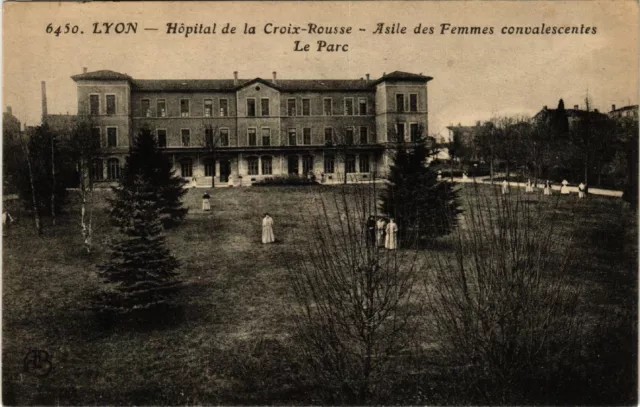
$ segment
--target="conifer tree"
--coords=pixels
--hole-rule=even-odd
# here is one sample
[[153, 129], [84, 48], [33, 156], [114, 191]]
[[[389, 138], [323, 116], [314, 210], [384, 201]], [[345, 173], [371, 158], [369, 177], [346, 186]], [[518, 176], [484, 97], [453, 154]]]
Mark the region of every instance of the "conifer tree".
[[394, 219], [398, 225], [400, 244], [420, 238], [436, 237], [450, 233], [457, 223], [457, 215], [461, 212], [458, 194], [451, 183], [444, 180], [438, 181], [436, 172], [426, 164], [427, 157], [434, 153], [426, 145], [424, 137], [411, 143], [398, 142], [386, 185], [381, 197], [381, 211]]
[[179, 264], [166, 246], [158, 208], [155, 202], [156, 194], [152, 186], [147, 183], [143, 176], [137, 175], [131, 184], [119, 189], [118, 203], [121, 210], [111, 215], [119, 218], [114, 220], [119, 226], [121, 237], [111, 248], [111, 257], [107, 263], [99, 267], [99, 275], [105, 285], [98, 297], [95, 307], [98, 311], [113, 314], [130, 314], [157, 310], [170, 304], [171, 299], [181, 285], [176, 272]]
[[[143, 127], [135, 140], [129, 155], [126, 159], [125, 164], [120, 182], [122, 186], [114, 187], [114, 192], [117, 197], [122, 188], [131, 188], [137, 178], [141, 177], [156, 195], [154, 203], [159, 212], [160, 220], [165, 228], [169, 228], [182, 222], [188, 210], [182, 206], [182, 198], [187, 191], [184, 186], [187, 182], [180, 177], [176, 176], [171, 163], [167, 156], [158, 149], [156, 142], [151, 131], [148, 127]], [[121, 206], [122, 199], [116, 198], [112, 203], [112, 219], [116, 222], [123, 217], [123, 213], [126, 209]]]

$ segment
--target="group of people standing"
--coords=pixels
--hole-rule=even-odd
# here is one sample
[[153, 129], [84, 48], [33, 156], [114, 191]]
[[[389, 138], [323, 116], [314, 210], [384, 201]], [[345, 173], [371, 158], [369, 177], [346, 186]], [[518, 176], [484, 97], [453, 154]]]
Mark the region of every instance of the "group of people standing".
[[376, 217], [372, 215], [368, 219], [366, 223], [367, 245], [371, 247], [375, 246], [391, 250], [396, 250], [398, 247], [397, 241], [398, 227], [393, 218], [388, 219], [381, 216], [376, 219]]
[[[552, 184], [550, 180], [546, 180], [544, 184], [543, 191], [543, 195], [548, 196], [552, 195]], [[570, 193], [569, 186], [568, 188], [569, 183], [566, 179], [561, 182], [560, 194], [565, 195], [569, 195]], [[586, 197], [586, 186], [584, 183], [580, 183], [578, 187], [578, 198], [582, 199]], [[510, 186], [507, 180], [503, 180], [501, 188], [502, 195], [509, 194], [510, 190]], [[525, 193], [534, 193], [534, 185], [532, 184], [530, 179], [528, 179], [525, 188]]]

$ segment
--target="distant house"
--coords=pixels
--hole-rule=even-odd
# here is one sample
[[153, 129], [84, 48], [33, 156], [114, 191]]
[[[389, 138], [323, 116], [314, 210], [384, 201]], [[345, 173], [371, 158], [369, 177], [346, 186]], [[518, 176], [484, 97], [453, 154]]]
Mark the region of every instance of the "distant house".
[[[566, 115], [568, 120], [569, 128], [571, 128], [573, 124], [579, 120], [589, 116], [593, 118], [603, 118], [607, 116], [597, 110], [599, 109], [588, 110], [580, 109], [578, 105], [574, 105], [573, 109], [565, 109]], [[542, 121], [544, 120], [548, 122], [552, 120], [555, 116], [557, 109], [549, 109], [545, 105], [542, 110], [537, 113], [533, 118], [534, 121]]]
[[456, 126], [446, 126], [449, 131], [448, 142], [457, 141], [466, 152], [468, 158], [473, 161], [478, 159], [478, 150], [476, 144], [476, 137], [479, 133], [482, 127], [479, 121], [473, 126], [463, 126], [459, 124]]
[[608, 114], [608, 116], [614, 119], [623, 118], [633, 118], [638, 119], [639, 105], [633, 105], [625, 106], [618, 108], [613, 103], [611, 110]]

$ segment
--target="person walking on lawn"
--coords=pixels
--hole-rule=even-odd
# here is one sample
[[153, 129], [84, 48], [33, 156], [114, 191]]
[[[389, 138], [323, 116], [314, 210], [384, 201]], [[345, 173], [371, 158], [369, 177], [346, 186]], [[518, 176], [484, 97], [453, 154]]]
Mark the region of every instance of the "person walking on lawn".
[[202, 199], [202, 210], [205, 211], [209, 211], [210, 209], [210, 196], [208, 192], [209, 191], [206, 191], [203, 196]]
[[397, 250], [397, 237], [398, 227], [393, 218], [392, 217], [386, 227], [385, 248], [389, 250]]
[[264, 244], [273, 243], [275, 240], [273, 230], [273, 220], [268, 213], [265, 213], [262, 222], [262, 243]]

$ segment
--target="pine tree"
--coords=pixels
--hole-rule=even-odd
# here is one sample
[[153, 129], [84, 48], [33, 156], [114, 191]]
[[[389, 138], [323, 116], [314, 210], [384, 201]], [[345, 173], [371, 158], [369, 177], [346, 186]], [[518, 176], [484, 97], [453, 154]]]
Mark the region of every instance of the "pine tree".
[[427, 157], [434, 153], [426, 145], [426, 140], [422, 138], [413, 143], [409, 144], [402, 142], [397, 143], [396, 150], [387, 180], [387, 185], [381, 196], [381, 211], [394, 219], [398, 225], [400, 243], [405, 245], [416, 237], [421, 239], [440, 236], [450, 233], [457, 223], [457, 217], [461, 210], [457, 191], [450, 182], [444, 180], [438, 181], [436, 172], [426, 164]]
[[[165, 228], [170, 228], [182, 222], [188, 210], [182, 206], [182, 198], [187, 191], [184, 187], [186, 181], [175, 175], [170, 159], [158, 149], [155, 139], [149, 127], [143, 127], [135, 141], [129, 155], [126, 159], [120, 183], [125, 188], [131, 187], [139, 176], [143, 177], [144, 182], [149, 185], [156, 194], [155, 203], [156, 207], [159, 211], [160, 220]], [[117, 199], [112, 202], [113, 220], [123, 219], [124, 208], [118, 203], [122, 200]], [[119, 187], [114, 187], [114, 193], [118, 194]]]
[[114, 314], [128, 314], [155, 311], [170, 304], [171, 299], [181, 285], [176, 272], [179, 265], [166, 246], [158, 208], [155, 202], [156, 195], [154, 190], [141, 175], [138, 175], [129, 186], [119, 189], [118, 200], [121, 211], [112, 213], [120, 227], [121, 239], [111, 246], [111, 258], [107, 263], [99, 267], [98, 273], [105, 285], [98, 297], [94, 307], [99, 311]]

